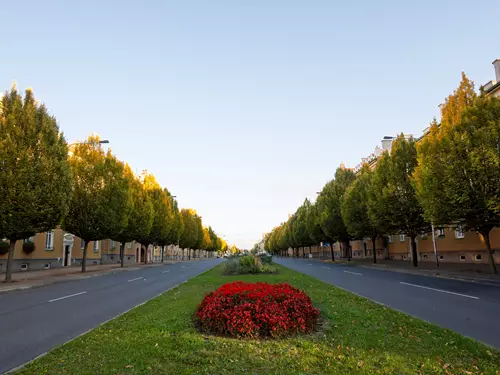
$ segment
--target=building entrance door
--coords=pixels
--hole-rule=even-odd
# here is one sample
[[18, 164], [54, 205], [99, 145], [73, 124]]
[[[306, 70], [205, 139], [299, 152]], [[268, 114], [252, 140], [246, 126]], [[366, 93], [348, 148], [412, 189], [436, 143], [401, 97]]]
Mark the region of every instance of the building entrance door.
[[65, 251], [64, 261], [64, 265], [65, 267], [71, 264], [71, 256], [70, 247], [69, 245], [65, 245], [64, 251]]

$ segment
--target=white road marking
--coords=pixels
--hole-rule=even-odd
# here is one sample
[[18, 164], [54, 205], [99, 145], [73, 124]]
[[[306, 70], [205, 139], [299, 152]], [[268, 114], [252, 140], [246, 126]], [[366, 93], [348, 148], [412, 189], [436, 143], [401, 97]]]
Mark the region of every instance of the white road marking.
[[312, 264], [307, 264], [308, 266], [312, 266]]
[[128, 281], [128, 282], [132, 282], [138, 280], [143, 279], [143, 277], [139, 277], [129, 280]]
[[479, 297], [468, 295], [452, 292], [444, 290], [437, 289], [429, 287], [413, 284], [402, 282], [399, 283], [401, 284], [411, 286], [419, 288], [431, 290], [439, 292], [446, 293], [450, 294], [464, 297], [468, 298], [475, 299], [479, 300]]
[[186, 266], [182, 266], [181, 268], [186, 268]]
[[80, 295], [88, 293], [85, 291], [83, 292], [82, 292], [74, 294], [61, 297], [49, 300], [48, 302], [50, 303], [61, 300], [69, 298]]
[[331, 269], [329, 267], [323, 266], [321, 267], [325, 269]]
[[346, 273], [357, 275], [363, 276], [362, 275], [361, 273], [360, 273], [348, 271], [343, 271]]
[[162, 271], [162, 274], [172, 271], [170, 270], [164, 270], [166, 271]]

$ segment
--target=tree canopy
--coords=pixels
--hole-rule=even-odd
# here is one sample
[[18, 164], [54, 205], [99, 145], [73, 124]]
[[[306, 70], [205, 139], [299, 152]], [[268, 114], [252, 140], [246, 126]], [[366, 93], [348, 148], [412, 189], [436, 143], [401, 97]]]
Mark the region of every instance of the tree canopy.
[[16, 241], [30, 237], [36, 233], [48, 231], [59, 225], [68, 211], [71, 189], [71, 173], [67, 159], [68, 148], [63, 135], [59, 130], [55, 117], [51, 115], [43, 104], [38, 104], [31, 89], [26, 90], [24, 99], [18, 92], [14, 85], [10, 91], [6, 92], [0, 100], [0, 193], [2, 200], [0, 207], [0, 237], [9, 239], [10, 243], [5, 280], [10, 283], [12, 262]]

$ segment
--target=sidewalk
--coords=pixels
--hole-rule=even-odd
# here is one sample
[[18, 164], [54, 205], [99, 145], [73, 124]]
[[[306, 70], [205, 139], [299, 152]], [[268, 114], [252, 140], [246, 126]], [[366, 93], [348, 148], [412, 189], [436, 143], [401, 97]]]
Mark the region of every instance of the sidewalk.
[[141, 264], [135, 263], [125, 264], [122, 269], [119, 264], [93, 265], [88, 265], [85, 273], [81, 273], [81, 266], [75, 266], [46, 270], [42, 270], [23, 272], [16, 272], [12, 274], [12, 283], [4, 283], [3, 280], [5, 273], [0, 274], [0, 293], [5, 292], [28, 289], [56, 283], [89, 278], [103, 275], [108, 273], [126, 271], [137, 269], [143, 267], [150, 267], [176, 263], [181, 261], [168, 260], [163, 263], [155, 263]]
[[491, 274], [489, 265], [485, 264], [470, 264], [448, 263], [442, 263], [437, 268], [434, 262], [419, 262], [418, 267], [413, 267], [412, 263], [408, 261], [388, 260], [381, 260], [377, 259], [377, 263], [373, 264], [372, 260], [368, 259], [356, 259], [349, 262], [345, 260], [335, 262], [342, 264], [350, 264], [367, 268], [389, 270], [395, 272], [407, 273], [438, 277], [448, 278], [474, 282], [489, 283], [500, 286], [500, 274]]

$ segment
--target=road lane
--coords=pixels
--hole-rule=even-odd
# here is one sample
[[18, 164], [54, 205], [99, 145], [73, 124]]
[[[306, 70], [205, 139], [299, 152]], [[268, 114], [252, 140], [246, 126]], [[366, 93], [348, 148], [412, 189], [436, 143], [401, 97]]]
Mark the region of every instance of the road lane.
[[460, 333], [500, 349], [500, 325], [497, 320], [500, 315], [500, 290], [498, 286], [432, 277], [350, 266], [330, 264], [326, 267], [324, 262], [290, 258], [275, 258], [276, 262], [292, 269], [309, 275], [321, 280], [406, 313]]
[[162, 266], [142, 267], [129, 272], [125, 271], [33, 289], [8, 293], [0, 295], [0, 374], [18, 366], [53, 348], [140, 304], [185, 281], [221, 263], [219, 259], [202, 260]]

